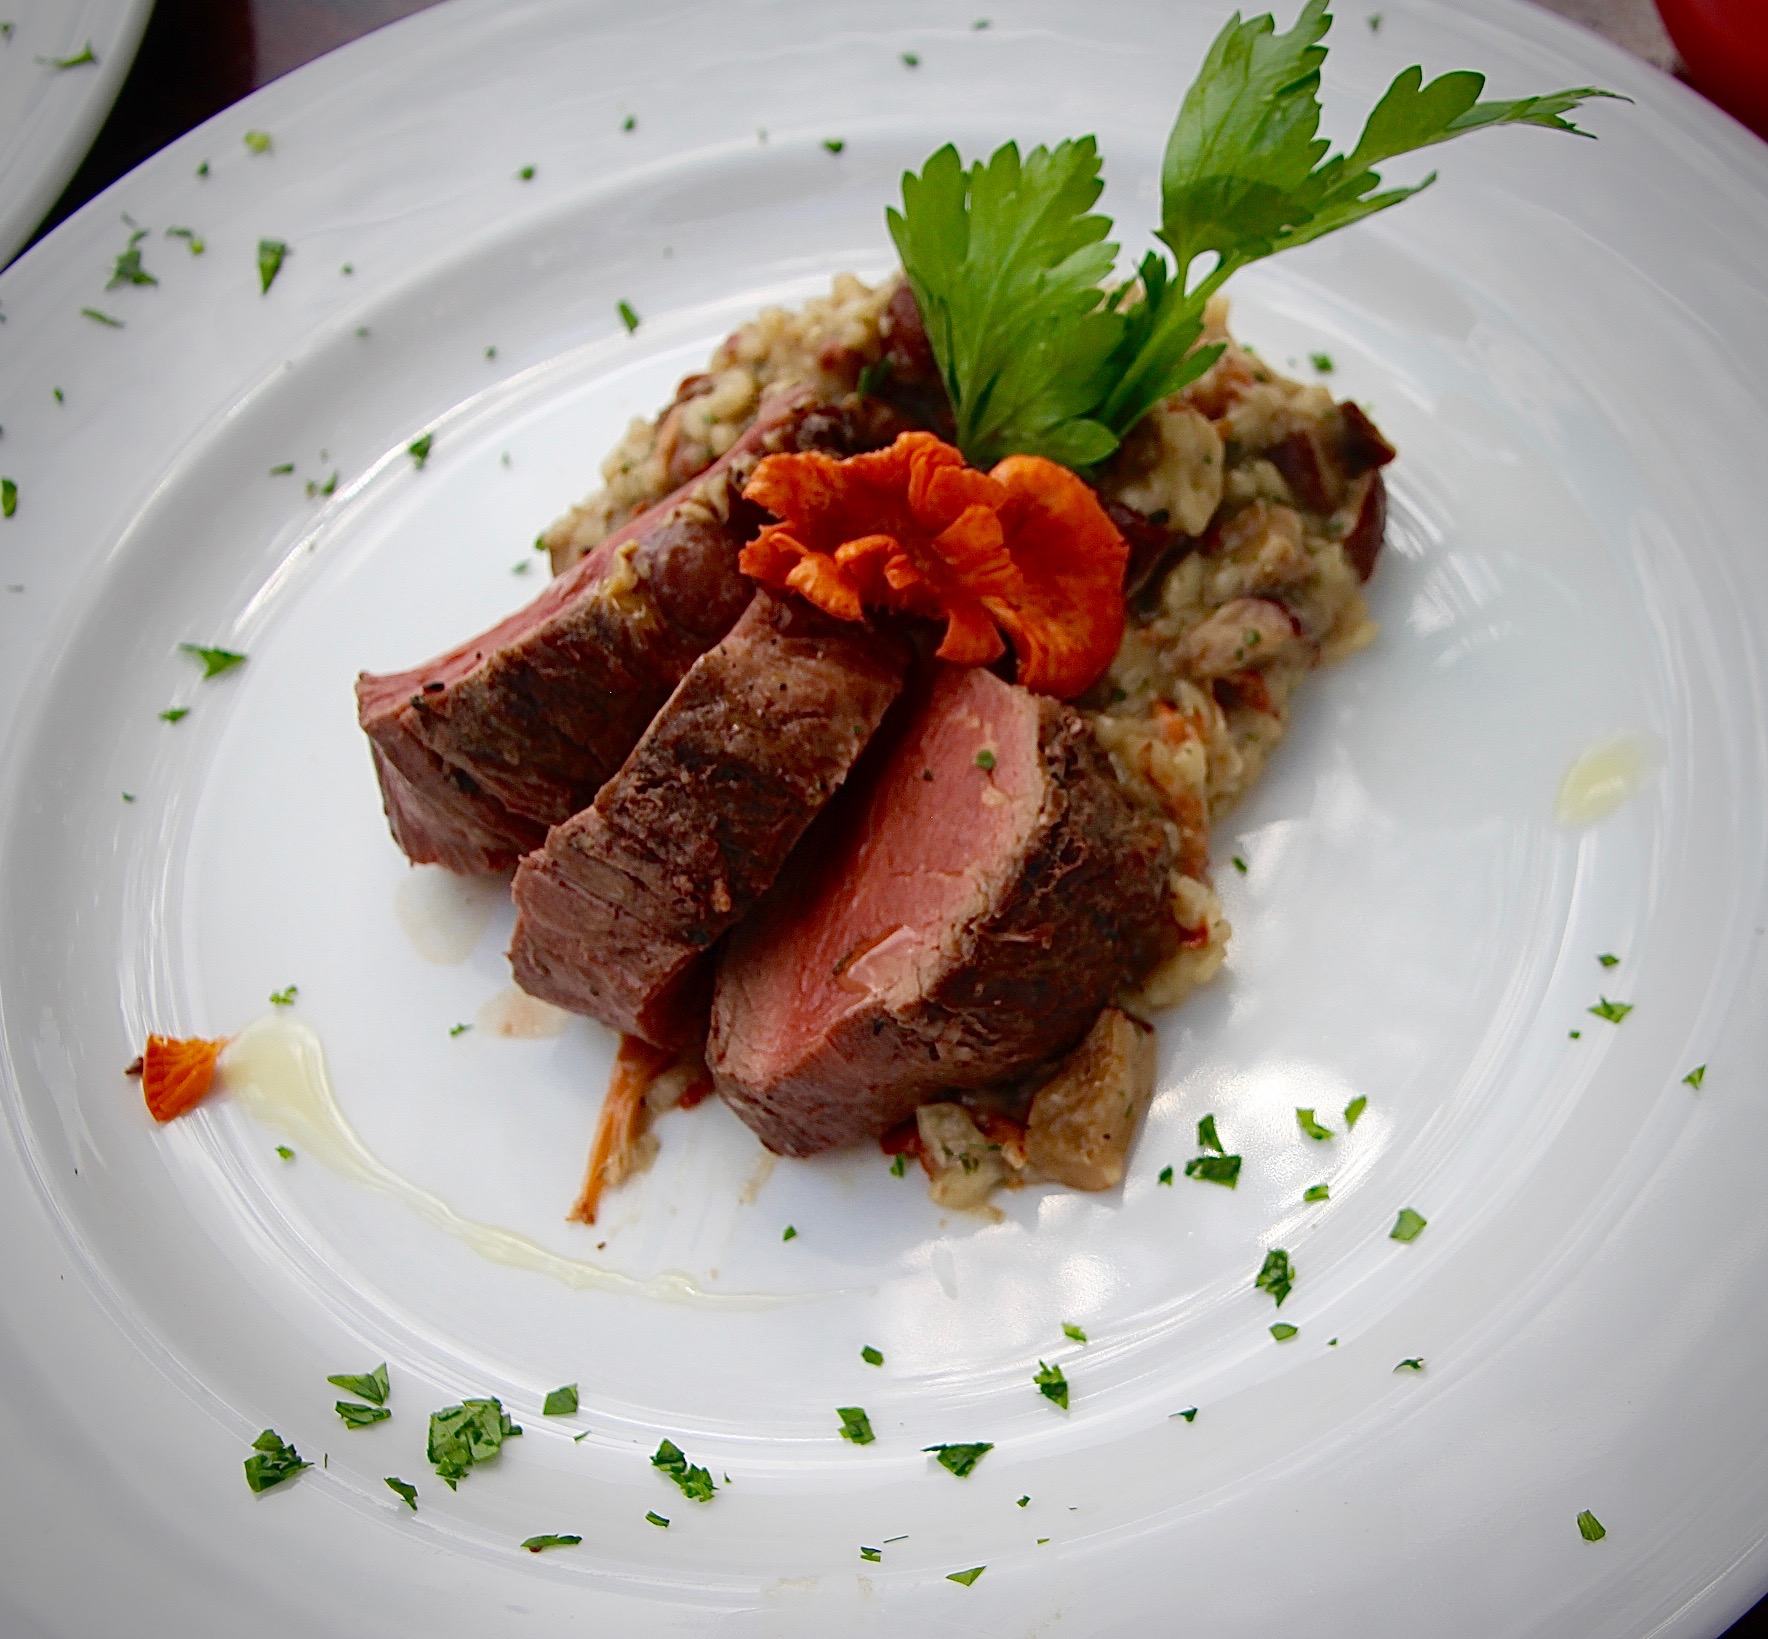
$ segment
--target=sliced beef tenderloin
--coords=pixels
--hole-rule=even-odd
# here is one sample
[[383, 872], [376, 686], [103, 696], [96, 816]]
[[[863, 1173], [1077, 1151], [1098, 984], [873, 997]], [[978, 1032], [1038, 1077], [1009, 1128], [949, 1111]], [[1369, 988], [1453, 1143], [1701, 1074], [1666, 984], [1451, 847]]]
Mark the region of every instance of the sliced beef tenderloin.
[[471, 873], [506, 869], [543, 839], [546, 827], [584, 809], [624, 758], [691, 663], [729, 631], [753, 593], [736, 564], [742, 546], [763, 516], [738, 498], [741, 485], [758, 457], [793, 440], [809, 405], [784, 401], [762, 417], [726, 455], [677, 494], [623, 527], [523, 608], [478, 637], [411, 671], [358, 678], [358, 717], [371, 742], [395, 839], [412, 859]]
[[1088, 727], [1074, 710], [976, 669], [942, 668], [886, 753], [867, 769], [756, 914], [737, 929], [718, 963], [708, 1058], [719, 1091], [771, 1150], [800, 1157], [885, 1131], [923, 1102], [1011, 1080], [1082, 1039], [1110, 995], [1159, 953], [1172, 843], [1160, 822], [1132, 804], [1112, 778]]
[[518, 918], [510, 954], [517, 982], [529, 993], [664, 1047], [696, 1045], [705, 1031], [705, 953], [768, 889], [808, 825], [838, 788], [900, 691], [908, 649], [893, 635], [830, 619], [799, 599], [760, 592], [728, 636], [695, 663], [592, 806], [551, 830], [544, 847], [523, 859], [513, 886]]

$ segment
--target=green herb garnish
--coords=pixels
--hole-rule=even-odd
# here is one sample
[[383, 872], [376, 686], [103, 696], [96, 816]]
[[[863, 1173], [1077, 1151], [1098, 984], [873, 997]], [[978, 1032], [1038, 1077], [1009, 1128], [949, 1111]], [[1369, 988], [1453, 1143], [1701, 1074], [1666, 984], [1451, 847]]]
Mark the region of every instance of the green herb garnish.
[[1276, 1323], [1268, 1327], [1274, 1340], [1280, 1342], [1288, 1340], [1297, 1335], [1299, 1328], [1293, 1325], [1285, 1323]]
[[903, 52], [901, 56], [901, 60], [905, 67], [914, 68], [920, 66], [921, 58], [913, 52]]
[[1235, 1188], [1243, 1157], [1236, 1155], [1214, 1155], [1206, 1154], [1197, 1157], [1186, 1163], [1184, 1170], [1187, 1177]]
[[889, 1169], [893, 1176], [900, 1178], [906, 1175], [906, 1154], [898, 1153], [894, 1158]]
[[889, 358], [881, 358], [864, 364], [859, 371], [855, 389], [856, 396], [862, 399], [878, 397], [891, 374], [892, 368]]
[[548, 1392], [543, 1403], [542, 1414], [548, 1416], [572, 1415], [579, 1410], [578, 1386], [574, 1383], [560, 1387]]
[[1073, 1323], [1063, 1322], [1062, 1330], [1066, 1338], [1085, 1345], [1089, 1340], [1087, 1334], [1081, 1327]]
[[926, 1453], [933, 1454], [940, 1465], [953, 1475], [960, 1478], [968, 1476], [984, 1456], [994, 1448], [991, 1441], [965, 1444], [943, 1444], [922, 1448]]
[[158, 714], [159, 720], [169, 723], [175, 723], [182, 720], [185, 716], [189, 715], [189, 708], [179, 707], [165, 709]]
[[875, 1438], [867, 1413], [861, 1407], [837, 1407], [837, 1414], [840, 1420], [842, 1437], [858, 1445], [871, 1444]]
[[1192, 1406], [1169, 1415], [1169, 1419], [1173, 1417], [1181, 1418], [1189, 1424], [1195, 1421], [1198, 1411], [1197, 1406]]
[[1355, 1098], [1345, 1107], [1343, 1115], [1347, 1131], [1352, 1130], [1368, 1106], [1368, 1097], [1360, 1095]]
[[272, 139], [269, 133], [261, 130], [248, 130], [242, 138], [244, 145], [252, 154], [263, 155], [272, 149]]
[[647, 1511], [644, 1517], [648, 1522], [660, 1528], [669, 1528], [670, 1520], [652, 1511]]
[[1323, 1183], [1308, 1187], [1304, 1192], [1303, 1199], [1305, 1203], [1313, 1203], [1329, 1200], [1329, 1184]]
[[1426, 1226], [1427, 1220], [1409, 1207], [1400, 1210], [1389, 1238], [1403, 1242], [1414, 1241]]
[[1614, 1002], [1602, 996], [1597, 1004], [1587, 1009], [1588, 1012], [1617, 1025], [1633, 1010], [1633, 1004]]
[[796, 1231], [795, 1226], [787, 1225], [782, 1234], [782, 1241], [787, 1242], [797, 1237], [798, 1232]]
[[407, 452], [418, 471], [425, 467], [433, 446], [434, 435], [427, 432], [411, 442], [407, 447]]
[[1329, 1140], [1335, 1136], [1332, 1130], [1325, 1127], [1316, 1121], [1314, 1111], [1309, 1108], [1298, 1108], [1295, 1112], [1299, 1128], [1310, 1138], [1317, 1141]]
[[1697, 1091], [1702, 1088], [1707, 1066], [1703, 1064], [1694, 1069], [1681, 1079], [1684, 1084]]
[[99, 61], [94, 52], [92, 44], [88, 42], [78, 54], [63, 58], [37, 58], [38, 62], [59, 70], [64, 70], [87, 65], [96, 65]]
[[1249, 870], [1248, 864], [1244, 858], [1238, 855], [1234, 855], [1231, 862], [1236, 871], [1243, 875], [1247, 874]]
[[307, 479], [305, 486], [306, 494], [309, 499], [328, 497], [335, 491], [340, 475], [335, 469], [323, 484]]
[[1031, 1498], [1029, 1494], [1024, 1494], [1016, 1500], [1016, 1506], [1023, 1509], [1029, 1505]]
[[1323, 352], [1314, 352], [1309, 355], [1310, 361], [1315, 371], [1324, 374], [1333, 372], [1335, 367], [1331, 356]]
[[198, 658], [204, 666], [203, 680], [208, 680], [245, 662], [247, 658], [245, 654], [216, 647], [209, 647], [188, 643], [179, 643], [179, 650]]
[[7, 518], [13, 517], [17, 509], [18, 487], [14, 479], [7, 477], [0, 479], [0, 516]]
[[1255, 1279], [1255, 1288], [1268, 1292], [1279, 1308], [1292, 1289], [1296, 1273], [1284, 1249], [1272, 1249], [1267, 1254]]
[[452, 1490], [470, 1467], [496, 1458], [505, 1439], [522, 1434], [495, 1397], [469, 1399], [430, 1415], [427, 1458]]
[[629, 115], [623, 120], [621, 128], [623, 132], [630, 132], [636, 128], [636, 120], [635, 116]]
[[269, 470], [269, 476], [280, 476], [293, 474], [295, 470], [295, 464], [291, 462], [285, 462], [274, 465]]
[[335, 1404], [335, 1410], [347, 1427], [354, 1428], [364, 1427], [391, 1418], [391, 1411], [383, 1406], [374, 1406], [339, 1400]]
[[1174, 1178], [1174, 1168], [1170, 1165], [1163, 1167], [1157, 1176], [1157, 1183], [1163, 1185], [1172, 1185]]
[[1598, 963], [1605, 968], [1611, 968], [1618, 965], [1620, 961], [1619, 956], [1611, 953], [1604, 953], [1597, 956]]
[[283, 989], [270, 993], [269, 998], [271, 1005], [282, 1007], [294, 1005], [298, 992], [298, 986], [292, 984]]
[[1069, 1385], [1060, 1367], [1047, 1364], [1040, 1360], [1038, 1370], [1034, 1375], [1033, 1382], [1043, 1396], [1064, 1410], [1069, 1410]]
[[533, 180], [536, 173], [536, 169], [532, 164], [523, 166], [518, 172], [517, 175], [519, 179], [525, 182]]
[[91, 307], [81, 307], [81, 314], [105, 326], [113, 328], [125, 328], [124, 321]]
[[1607, 1535], [1606, 1530], [1590, 1510], [1579, 1511], [1576, 1520], [1581, 1537], [1588, 1542], [1600, 1541]]
[[873, 1366], [883, 1366], [885, 1358], [882, 1352], [873, 1346], [868, 1345], [862, 1347], [860, 1352], [862, 1360], [866, 1363]]
[[880, 1548], [861, 1545], [859, 1549], [859, 1554], [863, 1561], [875, 1563], [881, 1562], [882, 1556]]
[[296, 1152], [287, 1145], [279, 1144], [275, 1148], [275, 1153], [285, 1161], [292, 1161], [295, 1157]]
[[532, 1553], [538, 1554], [544, 1550], [559, 1547], [579, 1545], [583, 1539], [580, 1534], [541, 1534], [523, 1540], [520, 1546]]
[[1224, 1147], [1220, 1141], [1213, 1113], [1209, 1113], [1200, 1119], [1197, 1125], [1197, 1139], [1200, 1149], [1211, 1150], [1219, 1155], [1225, 1153]]
[[273, 239], [260, 239], [257, 249], [257, 266], [261, 283], [261, 294], [267, 293], [277, 276], [287, 255], [291, 253], [291, 248], [286, 242]]
[[383, 1362], [369, 1374], [341, 1374], [328, 1376], [327, 1383], [376, 1405], [384, 1405], [389, 1396], [390, 1388], [387, 1364]]
[[701, 1502], [710, 1502], [717, 1488], [706, 1468], [690, 1464], [684, 1453], [670, 1440], [664, 1439], [650, 1460], [653, 1466], [670, 1478], [688, 1499]]
[[846, 144], [844, 139], [836, 138], [824, 139], [821, 145], [830, 155], [839, 155], [844, 149]]
[[624, 327], [629, 334], [634, 333], [640, 325], [641, 319], [639, 314], [627, 300], [623, 299], [616, 303], [616, 311]]
[[247, 1484], [254, 1493], [261, 1493], [292, 1478], [311, 1464], [302, 1459], [294, 1446], [285, 1442], [271, 1429], [266, 1429], [253, 1441], [254, 1455], [246, 1459], [243, 1465]]
[[974, 762], [976, 766], [986, 772], [992, 772], [996, 765], [996, 757], [991, 749], [984, 748], [975, 755]]
[[1425, 1363], [1422, 1357], [1410, 1357], [1399, 1362], [1393, 1369], [1397, 1373], [1403, 1370], [1409, 1370], [1415, 1372], [1421, 1372], [1424, 1368]]
[[164, 236], [168, 238], [179, 238], [185, 240], [191, 256], [202, 256], [206, 249], [205, 241], [193, 230], [187, 227], [174, 226], [166, 229]]
[[1380, 191], [1377, 164], [1489, 125], [1524, 123], [1577, 132], [1565, 116], [1587, 98], [1611, 94], [1586, 87], [1512, 101], [1478, 102], [1484, 76], [1463, 70], [1425, 84], [1417, 66], [1403, 70], [1376, 104], [1351, 152], [1336, 155], [1318, 134], [1322, 39], [1332, 24], [1326, 0], [1306, 0], [1292, 30], [1278, 35], [1271, 15], [1229, 19], [1208, 52], [1169, 135], [1162, 168], [1161, 249], [1146, 253], [1131, 284], [1102, 294], [1116, 258], [1109, 218], [1091, 213], [1102, 189], [1095, 138], [1084, 137], [1022, 155], [1011, 142], [968, 168], [949, 144], [903, 180], [903, 208], [887, 217], [955, 414], [957, 441], [973, 466], [986, 468], [1008, 453], [1038, 454], [1081, 468], [1103, 460], [1149, 408], [1200, 376], [1220, 356], [1218, 346], [1200, 346], [1206, 301], [1239, 269], [1399, 203], [1435, 181]]
[[973, 1585], [987, 1567], [983, 1564], [966, 1570], [947, 1574], [946, 1580], [963, 1585], [967, 1587]]
[[132, 235], [125, 250], [117, 255], [111, 276], [105, 288], [112, 289], [124, 284], [156, 286], [159, 281], [143, 265], [139, 245], [148, 230], [138, 229]]
[[384, 1483], [399, 1496], [412, 1512], [417, 1512], [417, 1490], [415, 1486], [396, 1477], [384, 1477]]
[[451, 1038], [455, 1038], [468, 1032], [474, 1027], [468, 1023], [458, 1023], [450, 1027], [448, 1033]]

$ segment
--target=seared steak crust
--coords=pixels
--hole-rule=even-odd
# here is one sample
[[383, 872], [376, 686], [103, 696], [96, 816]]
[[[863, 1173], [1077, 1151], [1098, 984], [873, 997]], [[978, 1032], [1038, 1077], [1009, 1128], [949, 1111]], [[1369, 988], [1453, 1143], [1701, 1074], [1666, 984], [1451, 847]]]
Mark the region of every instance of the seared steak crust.
[[761, 592], [727, 637], [694, 664], [620, 769], [587, 809], [549, 831], [545, 847], [523, 859], [513, 887], [519, 915], [510, 954], [517, 982], [532, 994], [668, 1048], [698, 1043], [705, 1030], [702, 955], [760, 899], [816, 814], [839, 787], [900, 690], [907, 650], [893, 636], [829, 619], [801, 600]]
[[939, 930], [916, 962], [918, 983], [849, 1008], [785, 1056], [746, 1053], [744, 1037], [755, 1024], [745, 967], [778, 960], [789, 947], [780, 935], [814, 901], [815, 887], [781, 894], [734, 935], [718, 973], [708, 1058], [719, 1091], [771, 1150], [798, 1157], [880, 1134], [932, 1098], [1016, 1080], [1038, 1062], [1066, 1051], [1083, 1037], [1113, 993], [1158, 957], [1172, 847], [1167, 828], [1124, 796], [1083, 718], [1055, 700], [1039, 697], [1036, 745], [1045, 789], [1028, 844], [1014, 861], [974, 861], [974, 869], [998, 877], [990, 906], [968, 925]]

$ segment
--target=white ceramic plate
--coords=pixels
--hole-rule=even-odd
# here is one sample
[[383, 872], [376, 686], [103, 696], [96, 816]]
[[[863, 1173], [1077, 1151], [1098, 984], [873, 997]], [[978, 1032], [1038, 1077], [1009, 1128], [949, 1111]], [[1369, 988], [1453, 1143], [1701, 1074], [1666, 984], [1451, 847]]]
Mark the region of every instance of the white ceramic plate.
[[[152, 0], [8, 0], [3, 19], [9, 28], [0, 41], [0, 267], [17, 252], [48, 211], [90, 147], [126, 76], [152, 8]], [[80, 56], [88, 45], [97, 62], [58, 70], [53, 64]]]
[[[1235, 940], [1229, 974], [1164, 1025], [1160, 1093], [1121, 1196], [1023, 1192], [998, 1226], [942, 1217], [873, 1151], [775, 1167], [719, 1106], [665, 1119], [659, 1165], [590, 1231], [564, 1224], [609, 1058], [609, 1038], [580, 1020], [546, 1041], [449, 1034], [505, 987], [503, 910], [453, 966], [415, 951], [349, 690], [354, 672], [422, 658], [533, 594], [533, 533], [593, 483], [601, 453], [745, 314], [889, 263], [881, 209], [931, 147], [1099, 132], [1119, 221], [1152, 217], [1159, 145], [1221, 8], [1005, 4], [982, 30], [949, 4], [660, 6], [458, 0], [295, 73], [172, 146], [0, 277], [0, 469], [20, 485], [17, 517], [0, 524], [0, 991], [5, 1057], [0, 1259], [0, 1629], [10, 1633], [346, 1634], [702, 1633], [1714, 1634], [1768, 1582], [1768, 1427], [1762, 1420], [1764, 858], [1768, 858], [1760, 466], [1768, 438], [1768, 165], [1759, 146], [1676, 86], [1543, 14], [1511, 5], [1386, 4], [1380, 32], [1341, 19], [1327, 84], [1339, 136], [1401, 65], [1481, 66], [1499, 95], [1594, 81], [1636, 98], [1589, 112], [1600, 142], [1504, 131], [1440, 150], [1441, 186], [1404, 209], [1240, 280], [1238, 328], [1278, 362], [1321, 350], [1399, 444], [1394, 535], [1373, 588], [1381, 642], [1315, 683], [1263, 785], [1218, 837]], [[677, 1304], [497, 1266], [400, 1202], [335, 1176], [223, 1099], [159, 1131], [120, 1072], [146, 1031], [231, 1032], [290, 982], [369, 1148], [457, 1210], [643, 1281], [672, 1269], [738, 1301]], [[499, 1393], [528, 1433], [451, 1495], [424, 1464], [425, 1415], [480, 1392]], [[1615, 735], [1648, 748], [1645, 786], [1599, 824], [1556, 824], [1555, 790], [1575, 757]], [[1209, 1110], [1246, 1166], [1239, 1190], [1157, 1181]], [[324, 1377], [388, 1359], [394, 1419], [348, 1433]], [[267, 1424], [326, 1465], [255, 1499], [238, 1464]], [[124, 209], [149, 228], [156, 287], [102, 293]], [[721, 1478], [714, 1503], [688, 1504], [646, 1461], [664, 1435]], [[1272, 1245], [1299, 1266], [1282, 1346], [1252, 1275]], [[1292, 1110], [1335, 1112], [1355, 1093], [1371, 1101], [1355, 1132], [1312, 1145]], [[978, 1439], [997, 1447], [965, 1481], [934, 1468], [921, 1447]], [[247, 665], [204, 684], [177, 643], [245, 649]], [[1061, 1362], [1074, 1390], [1065, 1416], [1032, 1390], [1039, 1359]], [[267, 296], [254, 267], [263, 237], [294, 247]], [[837, 1438], [838, 1405], [867, 1407], [876, 1444]], [[545, 1390], [578, 1381], [579, 1416], [541, 1418]], [[533, 1559], [515, 1543], [550, 1530], [585, 1541]], [[1413, 1245], [1387, 1238], [1402, 1206], [1430, 1219]], [[1636, 1008], [1618, 1028], [1585, 1011], [1603, 993]], [[413, 1516], [381, 1484], [389, 1473], [419, 1484]]]

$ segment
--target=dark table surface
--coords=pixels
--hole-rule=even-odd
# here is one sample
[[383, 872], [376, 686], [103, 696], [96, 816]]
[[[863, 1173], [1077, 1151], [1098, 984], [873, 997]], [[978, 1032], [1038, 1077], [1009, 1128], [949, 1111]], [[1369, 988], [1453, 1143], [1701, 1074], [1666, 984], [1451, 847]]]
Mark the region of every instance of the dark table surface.
[[[434, 4], [437, 0], [158, 0], [135, 62], [95, 145], [38, 232], [39, 236], [164, 145], [256, 88], [365, 33]], [[1548, 7], [1594, 29], [1661, 68], [1677, 73], [1680, 64], [1649, 0], [1542, 0]], [[1724, 1635], [1724, 1639], [1768, 1639], [1767, 1598]]]

